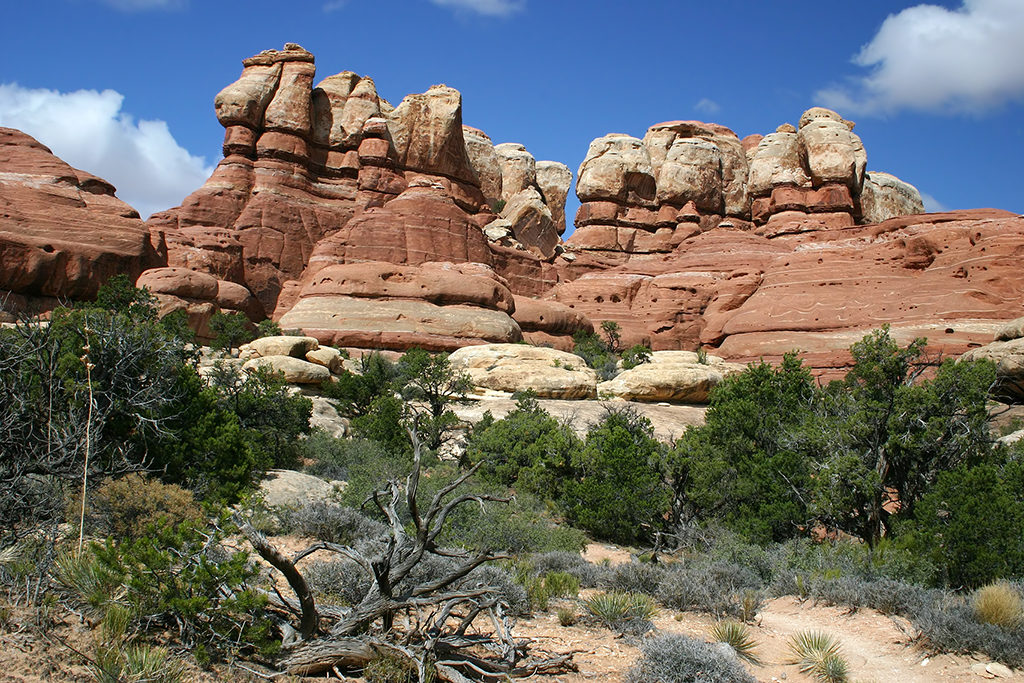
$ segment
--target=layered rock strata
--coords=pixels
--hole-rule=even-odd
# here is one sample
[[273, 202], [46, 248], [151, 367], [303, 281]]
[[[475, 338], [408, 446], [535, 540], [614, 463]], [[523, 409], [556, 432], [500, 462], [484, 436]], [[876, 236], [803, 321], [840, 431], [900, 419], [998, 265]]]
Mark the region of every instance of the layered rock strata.
[[767, 236], [834, 229], [865, 223], [878, 223], [892, 217], [923, 212], [921, 197], [915, 188], [886, 173], [866, 173], [867, 154], [851, 123], [829, 109], [813, 108], [802, 115], [799, 129], [786, 123], [767, 136], [751, 136], [741, 141], [734, 132], [723, 126], [695, 121], [675, 121], [652, 125], [642, 139], [616, 133], [594, 140], [579, 170], [577, 192], [581, 205], [576, 217], [577, 230], [567, 246], [594, 253], [602, 266], [621, 265], [633, 255], [671, 253], [692, 235], [719, 227], [739, 228]]
[[[303, 284], [325, 265], [380, 261], [415, 264], [431, 261], [476, 262], [491, 265], [495, 258], [482, 228], [500, 218], [494, 212], [504, 197], [503, 166], [491, 140], [480, 131], [463, 126], [460, 92], [442, 85], [407, 97], [395, 108], [379, 96], [373, 79], [345, 71], [315, 83], [314, 56], [294, 43], [281, 51], [269, 50], [244, 61], [241, 78], [218, 94], [214, 102], [218, 119], [225, 128], [224, 157], [209, 181], [176, 208], [151, 217], [150, 224], [168, 235], [168, 265], [196, 270], [246, 286], [276, 318], [288, 312]], [[524, 284], [526, 295], [537, 295], [541, 283], [554, 281], [550, 263], [560, 245], [558, 225], [564, 225], [564, 197], [570, 183], [560, 176], [548, 202], [534, 181], [533, 195], [505, 203], [509, 233], [493, 240], [499, 262], [515, 274], [510, 285]]]
[[321, 270], [304, 286], [294, 307], [281, 318], [280, 323], [286, 329], [299, 328], [322, 344], [343, 347], [406, 349], [416, 346], [433, 351], [451, 351], [462, 346], [496, 342], [516, 343], [522, 339], [521, 329], [511, 316], [516, 303], [506, 281], [482, 264], [425, 263], [419, 266], [403, 266], [380, 262], [330, 266]]
[[531, 390], [540, 398], [563, 399], [588, 399], [597, 397], [597, 375], [580, 356], [549, 348], [515, 344], [491, 344], [461, 348], [451, 354], [449, 360], [453, 370], [467, 374], [476, 387], [508, 393]]
[[94, 298], [99, 287], [114, 274], [125, 273], [134, 280], [143, 270], [163, 264], [165, 245], [159, 232], [152, 233], [133, 208], [116, 198], [114, 187], [100, 178], [73, 168], [53, 155], [48, 148], [30, 136], [11, 128], [0, 128], [0, 296], [4, 317], [12, 319], [22, 312], [49, 310], [61, 300], [88, 300]]

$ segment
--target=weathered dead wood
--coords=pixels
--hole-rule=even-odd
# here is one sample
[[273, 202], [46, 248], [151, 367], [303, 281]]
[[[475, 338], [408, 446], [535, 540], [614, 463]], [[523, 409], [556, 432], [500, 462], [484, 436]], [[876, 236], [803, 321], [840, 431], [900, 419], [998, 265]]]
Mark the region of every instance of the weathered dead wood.
[[309, 641], [280, 662], [289, 675], [313, 676], [325, 673], [335, 668], [352, 669], [361, 669], [379, 656], [374, 644], [366, 639], [356, 638], [343, 638], [339, 639]]

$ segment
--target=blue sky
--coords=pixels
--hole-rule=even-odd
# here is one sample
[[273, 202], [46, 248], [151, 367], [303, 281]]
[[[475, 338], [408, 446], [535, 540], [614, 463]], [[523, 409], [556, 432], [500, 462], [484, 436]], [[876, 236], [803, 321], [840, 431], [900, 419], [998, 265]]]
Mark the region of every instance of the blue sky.
[[107, 178], [144, 214], [176, 205], [218, 162], [223, 131], [213, 114], [213, 96], [240, 75], [242, 58], [295, 41], [316, 55], [319, 78], [348, 69], [374, 78], [381, 94], [396, 104], [406, 95], [442, 82], [463, 92], [465, 123], [485, 130], [495, 142], [521, 142], [539, 159], [559, 160], [576, 170], [593, 138], [613, 132], [642, 136], [649, 125], [670, 119], [697, 119], [725, 124], [741, 135], [769, 132], [815, 105], [831, 105], [856, 125], [869, 154], [869, 170], [888, 171], [913, 184], [944, 209], [992, 207], [1024, 212], [1020, 178], [1024, 147], [1024, 6], [1023, 0], [953, 0], [927, 5], [902, 0], [820, 1], [769, 0], [302, 0], [39, 0], [6, 5], [0, 36], [5, 49], [0, 68], [0, 124], [25, 129], [72, 164]]

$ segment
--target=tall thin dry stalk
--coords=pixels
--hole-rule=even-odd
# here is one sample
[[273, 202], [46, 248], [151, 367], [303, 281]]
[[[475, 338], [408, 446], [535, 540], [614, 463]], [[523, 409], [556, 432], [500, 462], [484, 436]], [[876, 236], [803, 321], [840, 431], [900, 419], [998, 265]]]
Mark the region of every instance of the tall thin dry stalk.
[[78, 548], [78, 554], [81, 554], [84, 540], [84, 524], [90, 454], [91, 446], [91, 427], [93, 408], [93, 389], [91, 381], [91, 371], [95, 366], [91, 363], [89, 355], [91, 348], [89, 338], [90, 330], [87, 325], [84, 330], [86, 337], [86, 343], [83, 347], [84, 354], [81, 359], [85, 366], [87, 373], [88, 397], [85, 460], [83, 468], [80, 517]]

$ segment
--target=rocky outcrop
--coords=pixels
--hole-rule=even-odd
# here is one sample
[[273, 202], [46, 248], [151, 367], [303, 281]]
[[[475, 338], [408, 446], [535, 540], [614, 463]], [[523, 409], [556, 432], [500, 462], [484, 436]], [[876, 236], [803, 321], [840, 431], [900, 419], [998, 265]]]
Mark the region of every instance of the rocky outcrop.
[[[152, 217], [149, 224], [167, 234], [169, 265], [205, 272], [246, 287], [276, 319], [289, 310], [302, 283], [327, 264], [379, 260], [405, 264], [442, 260], [491, 263], [490, 246], [480, 229], [497, 218], [491, 211], [503, 196], [503, 170], [489, 137], [463, 125], [461, 94], [443, 85], [407, 97], [395, 108], [379, 97], [374, 80], [346, 71], [315, 83], [314, 56], [296, 44], [288, 44], [283, 51], [270, 50], [244, 61], [241, 78], [215, 97], [216, 114], [225, 128], [224, 157], [211, 179], [178, 207]], [[554, 214], [542, 194], [540, 202], [517, 202], [511, 232], [517, 244], [501, 255], [499, 267], [540, 275], [534, 257], [551, 262], [558, 246], [558, 195], [553, 191]], [[413, 188], [434, 188], [432, 198]]]
[[574, 346], [573, 335], [579, 332], [594, 333], [594, 326], [586, 315], [556, 301], [531, 299], [522, 297], [516, 297], [513, 318], [521, 328], [524, 340], [531, 344], [539, 346], [548, 346], [565, 351], [571, 351]]
[[[510, 289], [524, 296], [540, 296], [559, 278], [553, 261], [560, 252], [559, 220], [564, 227], [564, 198], [570, 183], [556, 170], [545, 175], [545, 190], [538, 185], [534, 159], [524, 150], [534, 174], [525, 185], [513, 178], [503, 183], [503, 168], [495, 147], [484, 133], [463, 125], [461, 94], [442, 85], [408, 97], [396, 108], [380, 98], [373, 79], [345, 71], [316, 83], [313, 55], [291, 43], [281, 51], [269, 50], [243, 62], [242, 77], [215, 97], [216, 114], [225, 129], [224, 158], [208, 182], [176, 208], [153, 216], [149, 224], [167, 237], [167, 265], [209, 274], [220, 281], [238, 284], [237, 296], [250, 291], [259, 302], [252, 309], [279, 320], [295, 306], [304, 287], [326, 267], [371, 262], [418, 265], [431, 262], [480, 263], [496, 269]], [[512, 186], [522, 184], [515, 201], [505, 203], [505, 216], [492, 213], [503, 199], [503, 185]], [[501, 339], [517, 334], [505, 319]], [[504, 229], [484, 230], [495, 222]]]
[[134, 279], [144, 270], [164, 264], [165, 245], [161, 233], [151, 231], [134, 209], [116, 198], [114, 187], [96, 176], [74, 169], [59, 159], [44, 145], [22, 132], [8, 128], [0, 128], [0, 291], [0, 300], [7, 300], [8, 314], [17, 315], [19, 309], [50, 309], [60, 300], [87, 300], [95, 298], [98, 288], [112, 276], [122, 273]]
[[724, 362], [721, 358], [708, 355], [701, 359], [696, 353], [685, 351], [661, 351], [652, 353], [650, 361], [624, 371], [611, 380], [598, 384], [598, 395], [633, 401], [703, 404], [707, 402], [711, 390], [727, 376], [742, 371], [746, 366]]
[[594, 141], [580, 169], [576, 192], [582, 204], [576, 218], [577, 230], [567, 246], [587, 253], [602, 266], [621, 265], [634, 256], [674, 252], [687, 237], [719, 227], [753, 230], [768, 237], [840, 228], [924, 211], [918, 191], [888, 174], [866, 174], [867, 157], [862, 142], [852, 131], [854, 125], [828, 109], [815, 108], [803, 113], [799, 129], [786, 123], [768, 136], [749, 136], [742, 141], [732, 131], [720, 125], [693, 121], [671, 121], [650, 127], [642, 140], [624, 135], [609, 135]]
[[419, 266], [403, 266], [380, 262], [330, 266], [319, 271], [302, 289], [297, 303], [280, 321], [282, 327], [300, 329], [323, 344], [344, 347], [405, 349], [417, 346], [429, 350], [451, 350], [467, 345], [495, 342], [518, 342], [522, 337], [521, 330], [512, 318], [514, 299], [505, 281], [483, 264], [426, 263]]
[[490, 344], [461, 348], [448, 356], [453, 371], [466, 373], [476, 387], [509, 393], [531, 390], [541, 398], [566, 399], [596, 398], [597, 375], [579, 356], [549, 348], [515, 344]]

